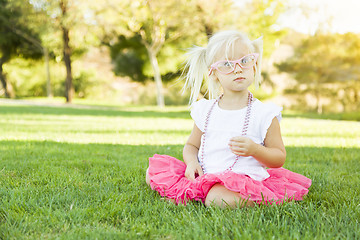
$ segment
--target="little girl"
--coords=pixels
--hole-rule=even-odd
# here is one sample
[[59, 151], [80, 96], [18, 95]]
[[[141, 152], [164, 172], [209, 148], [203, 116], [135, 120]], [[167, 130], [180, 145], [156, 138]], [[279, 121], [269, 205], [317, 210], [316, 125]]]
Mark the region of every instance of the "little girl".
[[[257, 99], [248, 91], [248, 87], [254, 82], [257, 87], [261, 78], [262, 38], [251, 41], [242, 33], [235, 31], [224, 31], [216, 34], [211, 37], [206, 48], [194, 47], [189, 53], [185, 87], [191, 88], [191, 96], [190, 101], [192, 105], [191, 116], [194, 121], [194, 127], [183, 150], [183, 162], [170, 156], [156, 154], [150, 158], [146, 176], [147, 183], [162, 196], [176, 203], [185, 203], [189, 200], [202, 201], [206, 206], [235, 207], [251, 206], [255, 204], [277, 204], [291, 200], [300, 200], [306, 195], [311, 184], [311, 180], [304, 176], [282, 168], [286, 157], [286, 153], [280, 132], [281, 108], [271, 103], [264, 104]], [[205, 76], [207, 81], [209, 100], [203, 99], [196, 101]]]

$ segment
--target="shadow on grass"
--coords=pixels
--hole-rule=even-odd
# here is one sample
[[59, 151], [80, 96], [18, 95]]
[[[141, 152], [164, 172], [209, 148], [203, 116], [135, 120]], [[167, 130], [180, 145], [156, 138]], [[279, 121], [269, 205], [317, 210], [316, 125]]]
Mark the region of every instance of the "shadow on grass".
[[86, 116], [98, 116], [121, 117], [127, 117], [131, 118], [135, 117], [148, 118], [181, 118], [185, 119], [190, 118], [190, 112], [188, 111], [173, 110], [169, 111], [155, 110], [146, 110], [142, 111], [135, 108], [132, 110], [111, 109], [100, 109], [96, 108], [92, 109], [74, 108], [70, 107], [57, 107], [35, 106], [23, 106], [19, 105], [13, 106], [0, 106], [0, 114], [30, 114], [53, 115], [63, 115]]
[[[18, 105], [11, 106], [7, 105], [0, 106], [0, 114], [30, 114], [53, 115], [95, 116], [124, 117], [158, 118], [190, 119], [190, 110], [173, 110], [142, 110], [135, 106], [127, 109], [115, 108], [103, 108], [96, 106], [89, 106], [85, 108], [68, 107], [64, 106], [40, 106]], [[360, 112], [347, 113], [329, 114], [305, 113], [291, 113], [286, 111], [282, 114], [284, 118], [299, 118], [318, 119], [339, 120], [360, 121]]]

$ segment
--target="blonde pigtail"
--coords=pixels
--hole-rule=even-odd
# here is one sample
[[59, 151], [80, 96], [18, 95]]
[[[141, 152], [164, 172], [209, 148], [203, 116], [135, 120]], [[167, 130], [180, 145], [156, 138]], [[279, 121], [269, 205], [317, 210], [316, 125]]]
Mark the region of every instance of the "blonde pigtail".
[[258, 88], [262, 78], [261, 77], [261, 66], [263, 51], [263, 37], [259, 37], [259, 38], [252, 41], [252, 44], [256, 53], [259, 53], [259, 56], [256, 63], [255, 68], [255, 87]]
[[191, 89], [191, 94], [189, 104], [191, 104], [196, 101], [200, 92], [203, 81], [207, 76], [208, 68], [206, 62], [206, 48], [195, 46], [188, 53], [189, 56], [186, 62], [185, 69], [187, 72], [185, 78], [185, 84], [183, 89], [183, 93], [186, 89]]

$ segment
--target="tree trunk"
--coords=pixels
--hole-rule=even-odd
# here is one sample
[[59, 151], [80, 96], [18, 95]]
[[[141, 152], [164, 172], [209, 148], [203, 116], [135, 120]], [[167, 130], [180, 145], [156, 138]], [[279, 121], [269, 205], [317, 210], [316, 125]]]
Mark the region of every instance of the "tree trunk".
[[165, 106], [164, 98], [163, 87], [162, 82], [161, 75], [156, 55], [151, 49], [147, 49], [150, 61], [154, 72], [154, 76], [156, 85], [157, 93], [157, 105], [162, 108], [163, 107]]
[[355, 102], [354, 110], [356, 110], [359, 105], [360, 107], [360, 103], [359, 90], [358, 90], [360, 85], [355, 81], [354, 88], [353, 87], [354, 97], [354, 104]]
[[5, 77], [3, 73], [3, 64], [1, 60], [0, 63], [0, 78], [4, 91], [6, 99], [7, 98], [9, 98], [9, 94], [7, 90], [7, 83]]
[[45, 61], [46, 70], [47, 80], [47, 96], [48, 98], [52, 98], [53, 96], [51, 86], [50, 72], [49, 61], [49, 55], [48, 51], [46, 47], [43, 48], [43, 49]]
[[70, 59], [71, 51], [71, 50], [69, 46], [69, 30], [63, 27], [63, 32], [64, 50], [63, 48], [64, 59], [66, 70], [65, 92], [66, 101], [67, 103], [71, 103], [72, 101], [74, 89], [73, 90], [72, 77], [71, 58]]
[[317, 107], [317, 112], [318, 114], [322, 114], [322, 104], [321, 99], [320, 92], [317, 88], [316, 93], [317, 106], [316, 109]]
[[4, 58], [0, 58], [0, 80], [4, 89], [5, 97], [8, 98], [14, 98], [15, 96], [15, 94], [11, 86], [11, 84], [8, 84], [6, 78], [5, 73], [3, 71], [3, 65], [6, 61], [6, 58], [2, 57]]
[[[71, 50], [69, 44], [69, 30], [66, 26], [62, 25], [61, 26], [63, 34], [63, 51], [64, 61], [66, 69], [65, 93], [66, 101], [67, 103], [71, 103], [73, 98], [74, 90], [72, 82], [72, 78], [71, 59]], [[60, 6], [62, 11], [62, 15], [64, 19], [65, 18], [67, 11], [67, 9], [66, 2], [62, 1], [60, 1]]]

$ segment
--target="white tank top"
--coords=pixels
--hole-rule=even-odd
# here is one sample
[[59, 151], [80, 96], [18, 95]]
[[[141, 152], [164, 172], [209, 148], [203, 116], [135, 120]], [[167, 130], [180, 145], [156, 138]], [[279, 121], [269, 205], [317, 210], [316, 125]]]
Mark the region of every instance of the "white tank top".
[[[217, 103], [213, 109], [210, 116], [207, 128], [206, 145], [204, 151], [204, 163], [206, 167], [207, 173], [219, 173], [224, 171], [230, 167], [234, 162], [237, 157], [231, 151], [228, 145], [231, 138], [237, 136], [241, 136], [244, 120], [246, 113], [246, 107], [238, 110], [227, 110], [221, 109]], [[282, 108], [272, 103], [263, 103], [256, 99], [253, 103], [249, 124], [246, 137], [248, 137], [258, 144], [264, 144], [264, 140], [266, 136], [267, 131], [271, 124], [274, 117], [281, 121], [281, 114]], [[232, 168], [234, 172], [241, 174], [247, 175], [255, 180], [263, 180], [269, 177], [265, 167], [253, 157], [240, 157], [238, 161]], [[215, 99], [210, 100], [202, 99], [192, 104], [191, 115], [196, 125], [204, 133], [204, 125], [206, 116], [211, 107], [214, 103]], [[201, 158], [203, 143], [203, 138], [202, 136], [198, 157]]]

